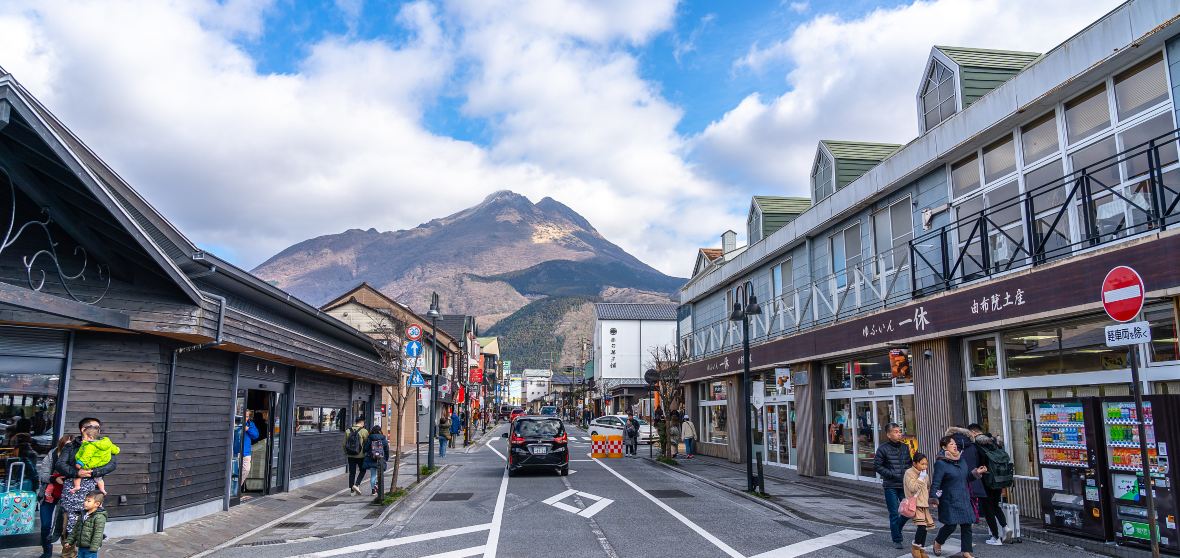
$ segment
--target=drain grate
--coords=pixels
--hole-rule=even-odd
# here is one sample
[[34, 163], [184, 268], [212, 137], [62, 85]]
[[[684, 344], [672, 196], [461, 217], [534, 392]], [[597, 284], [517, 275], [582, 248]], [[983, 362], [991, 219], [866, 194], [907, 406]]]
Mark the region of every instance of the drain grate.
[[447, 493], [438, 493], [430, 499], [432, 501], [465, 501], [469, 499], [473, 496], [473, 493], [451, 492]]
[[274, 526], [275, 529], [301, 529], [313, 526], [313, 522], [306, 522], [292, 521], [290, 522], [286, 522], [280, 523]]
[[664, 489], [660, 490], [647, 490], [648, 493], [657, 498], [663, 499], [678, 498], [690, 498], [694, 496], [680, 490], [674, 489]]
[[284, 539], [269, 539], [265, 540], [243, 543], [234, 546], [241, 547], [245, 547], [266, 546], [286, 543], [288, 541]]
[[379, 517], [383, 514], [384, 510], [380, 509], [377, 509], [370, 512], [366, 517], [368, 519], [375, 519]]

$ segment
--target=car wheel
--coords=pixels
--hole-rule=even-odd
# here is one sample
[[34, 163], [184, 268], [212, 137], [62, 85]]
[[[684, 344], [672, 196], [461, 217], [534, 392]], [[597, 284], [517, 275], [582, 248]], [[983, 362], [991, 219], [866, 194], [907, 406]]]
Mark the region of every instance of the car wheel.
[[562, 476], [568, 476], [569, 472], [569, 468], [568, 464], [566, 465], [561, 467], [559, 471], [559, 475]]

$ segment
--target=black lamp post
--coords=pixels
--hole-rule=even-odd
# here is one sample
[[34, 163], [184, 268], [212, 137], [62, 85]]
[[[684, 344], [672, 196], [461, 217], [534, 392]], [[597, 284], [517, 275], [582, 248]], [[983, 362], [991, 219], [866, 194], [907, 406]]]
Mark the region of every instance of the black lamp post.
[[744, 435], [745, 440], [747, 472], [747, 491], [753, 492], [756, 486], [753, 468], [753, 458], [752, 437], [753, 419], [751, 393], [750, 355], [749, 336], [749, 317], [762, 314], [761, 309], [753, 292], [752, 282], [748, 281], [735, 290], [735, 300], [730, 320], [734, 322], [740, 321], [743, 326], [742, 342], [743, 346], [743, 374], [742, 378], [743, 392], [743, 402], [742, 407], [747, 423]]
[[430, 425], [428, 431], [429, 436], [428, 447], [428, 469], [434, 469], [434, 443], [437, 437], [437, 430], [438, 424], [435, 417], [436, 400], [439, 388], [438, 372], [438, 363], [439, 357], [436, 330], [436, 320], [440, 316], [439, 303], [439, 296], [436, 292], [432, 292], [430, 305], [427, 315], [431, 320], [432, 336], [432, 377], [429, 410], [429, 417]]

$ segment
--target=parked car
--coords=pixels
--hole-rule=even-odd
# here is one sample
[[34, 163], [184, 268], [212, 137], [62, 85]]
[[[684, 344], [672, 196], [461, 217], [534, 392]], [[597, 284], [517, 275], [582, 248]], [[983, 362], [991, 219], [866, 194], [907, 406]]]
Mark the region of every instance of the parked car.
[[512, 410], [509, 415], [509, 420], [514, 421], [518, 418], [527, 415], [525, 409], [517, 407]]
[[[607, 415], [593, 419], [590, 423], [590, 431], [591, 435], [624, 435], [624, 422], [628, 416], [625, 415]], [[640, 424], [638, 442], [642, 443], [650, 444], [659, 439], [658, 433], [654, 428], [641, 418], [636, 417]]]
[[540, 410], [540, 415], [545, 416], [557, 416], [557, 406], [543, 406]]
[[502, 435], [508, 439], [507, 466], [508, 476], [515, 476], [520, 470], [531, 469], [542, 469], [553, 470], [564, 476], [569, 474], [568, 438], [561, 420], [552, 416], [523, 416], [513, 421], [508, 433]]
[[498, 412], [497, 416], [497, 420], [507, 420], [510, 418], [511, 412], [513, 408], [511, 405], [501, 405]]

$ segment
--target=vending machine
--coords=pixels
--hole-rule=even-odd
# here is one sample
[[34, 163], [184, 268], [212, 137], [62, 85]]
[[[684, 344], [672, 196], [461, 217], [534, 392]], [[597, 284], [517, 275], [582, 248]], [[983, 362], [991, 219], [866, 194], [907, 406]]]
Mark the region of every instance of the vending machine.
[[1048, 528], [1106, 541], [1112, 540], [1112, 522], [1107, 514], [1109, 496], [1104, 453], [1103, 423], [1099, 415], [1099, 401], [1095, 398], [1074, 398], [1070, 399], [1043, 399], [1034, 401], [1035, 434], [1040, 475], [1040, 500], [1044, 525]]
[[[1112, 518], [1115, 540], [1120, 544], [1146, 546], [1150, 544], [1145, 484], [1142, 475], [1142, 464], [1138, 430], [1139, 421], [1133, 397], [1106, 397], [1101, 400], [1101, 409], [1107, 446], [1106, 451], [1111, 491], [1109, 514]], [[1180, 396], [1144, 396], [1144, 415], [1149, 463], [1154, 485], [1155, 504], [1161, 549], [1180, 550], [1180, 535], [1177, 531], [1176, 470], [1170, 466], [1169, 446], [1176, 447], [1180, 419], [1174, 410], [1180, 403]]]

